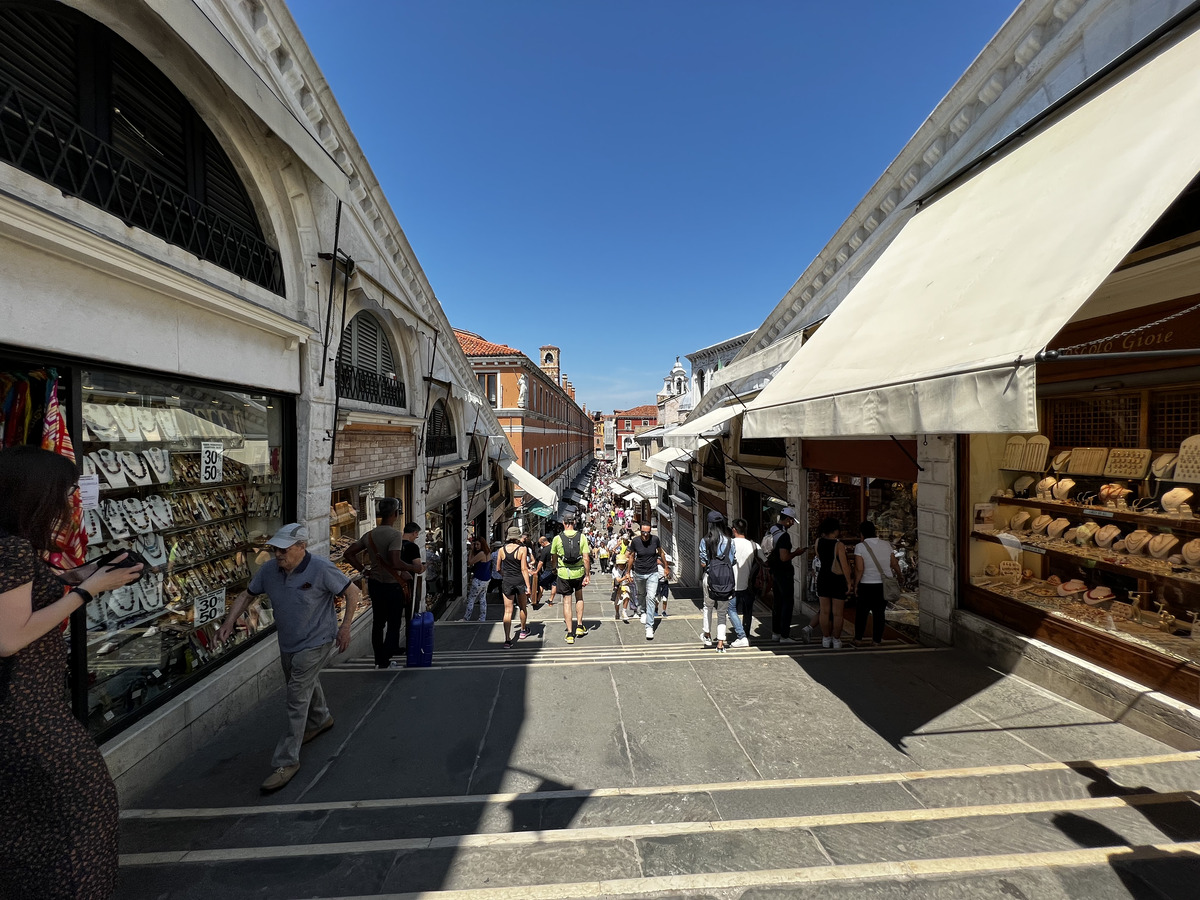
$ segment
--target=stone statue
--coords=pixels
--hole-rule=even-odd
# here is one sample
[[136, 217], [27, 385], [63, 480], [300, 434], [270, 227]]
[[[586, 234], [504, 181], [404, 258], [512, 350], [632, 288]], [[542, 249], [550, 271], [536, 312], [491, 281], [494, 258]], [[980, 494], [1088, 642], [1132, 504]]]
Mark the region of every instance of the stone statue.
[[518, 381], [519, 390], [518, 405], [521, 408], [526, 408], [528, 400], [528, 395], [529, 387], [527, 375], [522, 374]]

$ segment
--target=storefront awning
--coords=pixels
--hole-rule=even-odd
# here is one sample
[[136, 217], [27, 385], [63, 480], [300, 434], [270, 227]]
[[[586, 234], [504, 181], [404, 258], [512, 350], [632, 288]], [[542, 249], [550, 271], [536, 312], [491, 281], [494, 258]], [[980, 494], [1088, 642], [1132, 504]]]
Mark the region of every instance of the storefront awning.
[[546, 506], [553, 508], [558, 506], [559, 499], [557, 493], [542, 482], [512, 459], [499, 460], [499, 464], [508, 477], [513, 481], [527, 494]]
[[618, 483], [614, 483], [611, 487], [611, 491], [614, 496], [620, 497], [629, 492], [630, 488], [625, 485]]
[[664, 444], [668, 447], [672, 447], [695, 451], [706, 445], [719, 436], [728, 432], [728, 422], [743, 411], [743, 407], [739, 404], [734, 406], [725, 406], [686, 422], [664, 436]]
[[1037, 431], [1034, 360], [1200, 170], [1200, 31], [1187, 36], [1137, 68], [1122, 73], [952, 191], [915, 214], [812, 338], [749, 404], [742, 428], [746, 437], [809, 436]]
[[646, 501], [645, 497], [635, 491], [631, 491], [627, 496], [626, 499], [634, 503], [641, 503]]
[[553, 509], [538, 501], [521, 508], [528, 514], [544, 518], [552, 516], [555, 513]]
[[679, 447], [669, 447], [656, 453], [651, 456], [646, 460], [646, 464], [652, 469], [659, 472], [665, 472], [672, 463], [689, 456], [689, 451]]

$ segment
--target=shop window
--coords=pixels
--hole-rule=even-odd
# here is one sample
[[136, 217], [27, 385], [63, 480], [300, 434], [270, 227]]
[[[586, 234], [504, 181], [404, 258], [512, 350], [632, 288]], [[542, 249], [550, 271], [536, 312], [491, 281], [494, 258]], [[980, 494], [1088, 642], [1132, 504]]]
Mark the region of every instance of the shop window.
[[469, 447], [467, 474], [468, 479], [475, 479], [480, 477], [482, 473], [481, 457], [475, 441], [471, 441]]
[[684, 471], [679, 473], [676, 492], [682, 496], [690, 498], [694, 498], [694, 489], [692, 476], [690, 471]]
[[726, 470], [724, 454], [718, 442], [709, 447], [705, 456], [702, 471], [705, 479], [724, 483], [726, 477]]
[[289, 429], [284, 426], [284, 398], [96, 370], [81, 371], [83, 429], [76, 447], [83, 479], [97, 479], [99, 504], [83, 513], [89, 560], [111, 550], [133, 548], [148, 560], [151, 569], [137, 584], [100, 596], [86, 607], [86, 671], [84, 677], [88, 725], [98, 737], [113, 733], [167, 694], [176, 692], [230, 655], [231, 651], [271, 629], [274, 619], [268, 599], [260, 597], [243, 617], [229, 646], [218, 646], [214, 637], [227, 609], [268, 555], [265, 542], [294, 512], [284, 500], [284, 451]]
[[210, 129], [170, 80], [134, 47], [98, 23], [58, 3], [0, 0], [0, 159], [173, 244], [281, 295], [285, 289], [279, 252], [266, 243], [258, 217], [233, 164]]
[[782, 458], [786, 456], [786, 443], [784, 438], [741, 438], [738, 451], [743, 455], [777, 458]]
[[397, 372], [392, 349], [387, 336], [378, 320], [369, 313], [361, 312], [354, 316], [343, 333], [336, 363], [337, 386], [340, 397], [399, 408], [406, 408], [406, 393], [404, 383]]
[[426, 424], [425, 451], [427, 459], [457, 453], [457, 443], [453, 425], [444, 400], [439, 399], [435, 403]]

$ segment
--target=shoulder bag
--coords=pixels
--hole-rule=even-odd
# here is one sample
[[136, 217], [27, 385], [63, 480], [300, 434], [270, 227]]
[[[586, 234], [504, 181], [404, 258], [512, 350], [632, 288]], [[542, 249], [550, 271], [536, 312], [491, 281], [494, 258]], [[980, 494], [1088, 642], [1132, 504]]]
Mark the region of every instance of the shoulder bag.
[[890, 572], [890, 567], [886, 572], [875, 555], [867, 539], [862, 542], [866, 551], [870, 556], [881, 575], [884, 601], [894, 603], [900, 599], [901, 589], [898, 581]]

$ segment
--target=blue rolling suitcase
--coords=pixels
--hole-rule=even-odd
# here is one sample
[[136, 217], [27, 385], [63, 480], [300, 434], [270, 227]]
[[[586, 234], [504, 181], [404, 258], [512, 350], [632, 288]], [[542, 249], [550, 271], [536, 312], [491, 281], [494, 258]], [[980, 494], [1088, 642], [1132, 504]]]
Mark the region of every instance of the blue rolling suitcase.
[[413, 618], [411, 625], [411, 633], [407, 642], [407, 667], [428, 667], [432, 666], [434, 617], [432, 612], [426, 611]]

